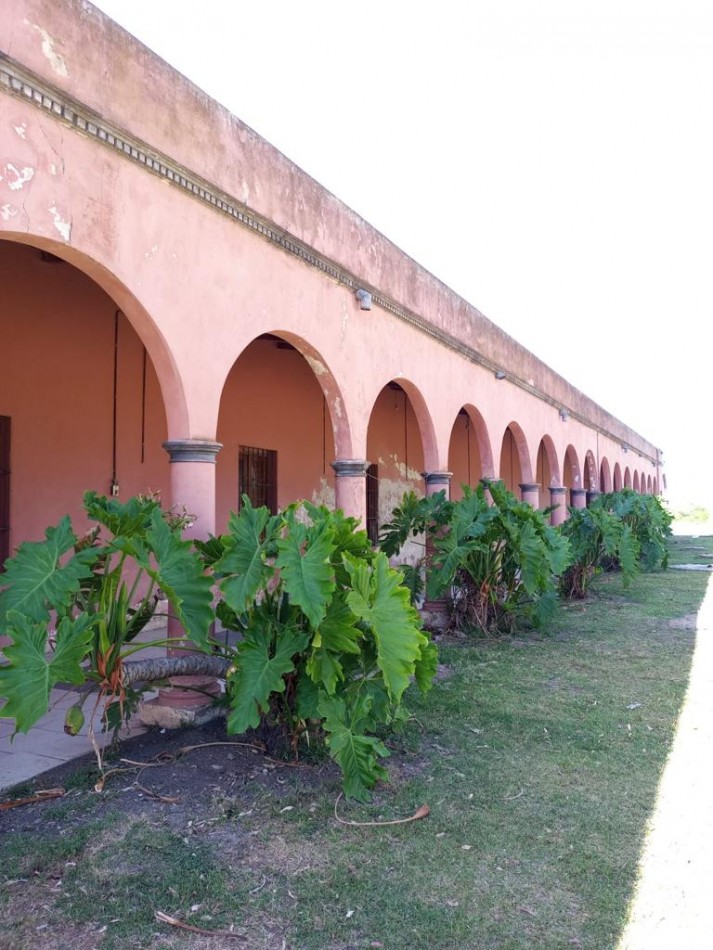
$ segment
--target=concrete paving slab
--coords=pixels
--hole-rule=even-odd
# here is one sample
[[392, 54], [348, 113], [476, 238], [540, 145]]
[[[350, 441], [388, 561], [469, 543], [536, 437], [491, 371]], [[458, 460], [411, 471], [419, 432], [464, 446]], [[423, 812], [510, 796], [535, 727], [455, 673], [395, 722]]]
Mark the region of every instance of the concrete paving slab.
[[33, 778], [42, 772], [64, 763], [62, 758], [38, 754], [35, 750], [20, 751], [16, 750], [9, 752], [2, 748], [0, 752], [0, 791]]

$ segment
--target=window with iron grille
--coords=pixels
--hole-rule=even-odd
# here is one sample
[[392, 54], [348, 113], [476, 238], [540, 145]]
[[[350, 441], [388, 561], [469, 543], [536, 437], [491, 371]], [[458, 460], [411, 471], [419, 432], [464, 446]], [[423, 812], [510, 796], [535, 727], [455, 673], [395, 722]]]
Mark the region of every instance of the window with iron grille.
[[277, 511], [277, 451], [261, 448], [242, 445], [239, 449], [239, 504], [243, 494], [247, 495], [254, 507], [266, 506], [274, 515]]
[[10, 553], [10, 417], [0, 416], [0, 573], [4, 571], [4, 564]]
[[366, 479], [366, 528], [369, 539], [374, 546], [378, 543], [379, 527], [379, 499], [378, 476], [378, 465], [372, 464], [367, 468]]

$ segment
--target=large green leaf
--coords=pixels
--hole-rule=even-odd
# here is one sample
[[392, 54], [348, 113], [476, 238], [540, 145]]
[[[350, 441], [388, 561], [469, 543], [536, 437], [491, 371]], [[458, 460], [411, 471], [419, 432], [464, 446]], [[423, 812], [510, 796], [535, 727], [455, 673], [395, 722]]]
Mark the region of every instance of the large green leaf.
[[71, 607], [79, 590], [81, 581], [91, 576], [90, 566], [100, 554], [100, 548], [89, 548], [72, 555], [61, 564], [62, 558], [73, 548], [77, 540], [72, 529], [70, 519], [66, 515], [56, 527], [49, 527], [46, 531], [46, 540], [39, 542], [26, 542], [20, 545], [15, 555], [6, 562], [6, 570], [0, 581], [5, 588], [0, 595], [0, 631], [5, 627], [7, 611], [17, 610], [33, 621], [48, 621], [51, 609], [63, 614]]
[[216, 575], [226, 575], [220, 586], [228, 604], [236, 613], [241, 614], [247, 610], [260, 589], [264, 587], [274, 573], [274, 568], [266, 562], [266, 546], [272, 542], [278, 519], [272, 516], [266, 507], [254, 508], [245, 497], [239, 514], [231, 513], [229, 520], [229, 534], [221, 539], [226, 548], [224, 556], [215, 563], [214, 568]]
[[339, 682], [344, 680], [344, 670], [339, 658], [333, 653], [323, 648], [317, 648], [309, 657], [306, 664], [306, 670], [309, 676], [315, 684], [322, 686], [329, 695], [333, 695]]
[[103, 496], [94, 491], [86, 491], [83, 500], [85, 509], [89, 518], [98, 522], [108, 528], [114, 536], [123, 536], [129, 538], [136, 536], [143, 536], [150, 524], [152, 515], [154, 511], [160, 510], [160, 505], [155, 499], [135, 496], [123, 502], [116, 498]]
[[358, 642], [363, 632], [355, 625], [357, 619], [346, 602], [345, 595], [341, 593], [335, 595], [327, 607], [325, 616], [314, 639], [314, 643], [332, 651], [357, 654], [361, 651]]
[[415, 670], [415, 678], [419, 689], [422, 693], [426, 693], [432, 686], [434, 678], [438, 670], [438, 651], [436, 645], [429, 641], [422, 645], [420, 657], [416, 663]]
[[271, 693], [284, 693], [285, 686], [284, 675], [294, 670], [293, 656], [306, 648], [310, 636], [297, 628], [286, 628], [268, 619], [258, 618], [237, 647], [236, 672], [227, 682], [231, 709], [227, 722], [229, 733], [243, 733], [250, 727], [258, 727], [260, 720], [260, 713], [268, 711]]
[[327, 744], [333, 757], [342, 769], [345, 796], [361, 801], [369, 800], [369, 791], [377, 781], [387, 777], [385, 769], [378, 764], [377, 757], [386, 757], [390, 753], [379, 739], [364, 734], [363, 729], [368, 719], [372, 701], [370, 694], [361, 694], [352, 708], [348, 708], [344, 700], [336, 697], [324, 698], [319, 705], [319, 711], [323, 718]]
[[213, 598], [211, 578], [204, 573], [203, 563], [190, 542], [182, 540], [179, 533], [169, 527], [158, 508], [151, 513], [150, 527], [146, 533], [146, 547], [137, 540], [132, 543], [126, 539], [116, 539], [116, 544], [121, 546], [123, 550], [132, 550], [137, 561], [161, 588], [190, 639], [200, 646], [207, 647], [207, 637], [214, 618], [212, 603]]
[[294, 521], [287, 536], [278, 540], [277, 545], [279, 553], [276, 562], [281, 574], [281, 579], [292, 603], [300, 607], [315, 629], [319, 627], [325, 617], [328, 604], [336, 587], [333, 569], [330, 562], [333, 546], [333, 531], [328, 522], [310, 529]]
[[421, 650], [427, 639], [420, 629], [420, 620], [417, 612], [410, 604], [409, 592], [401, 583], [401, 576], [399, 572], [390, 568], [385, 554], [381, 553], [376, 556], [373, 568], [355, 564], [345, 560], [356, 588], [347, 595], [348, 605], [356, 616], [367, 624], [373, 633], [377, 646], [377, 662], [392, 699], [398, 703], [415, 671], [416, 662], [421, 658]]
[[633, 578], [639, 571], [639, 560], [640, 550], [638, 542], [628, 525], [624, 523], [618, 547], [618, 556], [622, 571], [622, 578], [625, 586], [629, 584]]
[[441, 537], [435, 539], [434, 544], [437, 552], [434, 557], [432, 569], [427, 578], [427, 589], [430, 597], [437, 598], [450, 586], [458, 570], [461, 569], [473, 552], [487, 550], [487, 546], [471, 535], [469, 526], [454, 521], [451, 530]]
[[321, 685], [331, 695], [336, 691], [337, 683], [345, 679], [344, 662], [344, 654], [351, 656], [359, 656], [361, 652], [358, 640], [364, 635], [356, 625], [356, 618], [347, 605], [343, 594], [336, 594], [328, 605], [326, 615], [312, 641], [312, 651], [307, 662], [307, 672], [314, 682]]
[[7, 631], [14, 641], [3, 649], [8, 663], [0, 668], [0, 696], [7, 700], [0, 713], [3, 717], [15, 719], [16, 732], [26, 732], [47, 712], [50, 690], [56, 682], [66, 682], [76, 685], [83, 683], [86, 677], [80, 664], [91, 648], [93, 635], [90, 615], [83, 614], [75, 619], [63, 618], [58, 625], [55, 653], [46, 654], [48, 632], [47, 623], [33, 622], [17, 611], [11, 610], [7, 616]]

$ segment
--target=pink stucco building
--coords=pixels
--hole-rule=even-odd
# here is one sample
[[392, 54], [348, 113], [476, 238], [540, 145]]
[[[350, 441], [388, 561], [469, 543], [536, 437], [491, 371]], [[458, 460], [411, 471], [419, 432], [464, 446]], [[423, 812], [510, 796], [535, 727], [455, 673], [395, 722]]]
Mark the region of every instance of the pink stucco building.
[[460, 490], [460, 484], [498, 476], [535, 506], [565, 505], [585, 505], [587, 494], [628, 485], [641, 492], [658, 492], [661, 478], [658, 449], [569, 384], [401, 251], [274, 148], [84, 0], [4, 0], [0, 35], [0, 561], [24, 539], [34, 539], [66, 512], [78, 519], [82, 492], [89, 488], [126, 497], [149, 488], [196, 514], [198, 535], [220, 530], [243, 492], [276, 507], [301, 496], [342, 507], [375, 530], [407, 488]]

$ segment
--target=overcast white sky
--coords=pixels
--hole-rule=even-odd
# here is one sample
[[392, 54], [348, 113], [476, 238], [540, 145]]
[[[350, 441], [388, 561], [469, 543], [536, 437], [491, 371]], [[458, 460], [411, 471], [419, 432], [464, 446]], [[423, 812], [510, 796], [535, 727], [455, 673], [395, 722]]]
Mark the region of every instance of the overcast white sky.
[[588, 395], [663, 449], [672, 502], [697, 501], [713, 506], [713, 332], [713, 3], [709, 0], [494, 0], [250, 0], [97, 0], [97, 5], [228, 108], [421, 263]]

